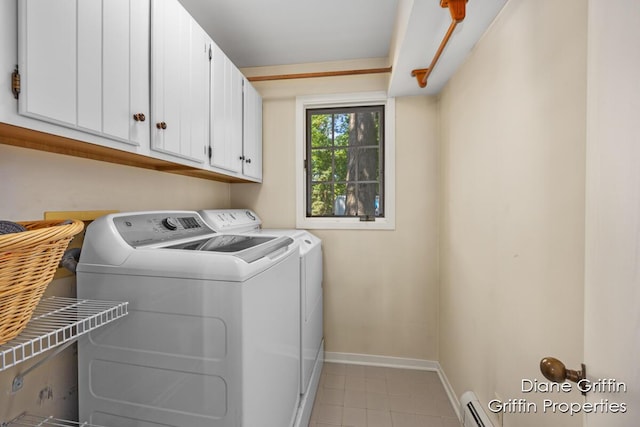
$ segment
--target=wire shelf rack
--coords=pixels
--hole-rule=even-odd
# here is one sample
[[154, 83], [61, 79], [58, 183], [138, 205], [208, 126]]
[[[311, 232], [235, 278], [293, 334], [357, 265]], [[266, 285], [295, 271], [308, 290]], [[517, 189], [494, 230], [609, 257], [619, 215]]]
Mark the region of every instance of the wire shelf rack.
[[[0, 346], [0, 372], [51, 349], [73, 340], [90, 331], [124, 316], [128, 313], [127, 308], [128, 302], [98, 301], [77, 299], [53, 296], [41, 300], [34, 312], [32, 319], [27, 326], [18, 337]], [[32, 424], [36, 425], [69, 425], [67, 424]]]
[[23, 413], [12, 421], [0, 424], [1, 427], [27, 426], [34, 427], [42, 426], [71, 427], [103, 427], [98, 425], [65, 420], [58, 419], [51, 417], [45, 417]]

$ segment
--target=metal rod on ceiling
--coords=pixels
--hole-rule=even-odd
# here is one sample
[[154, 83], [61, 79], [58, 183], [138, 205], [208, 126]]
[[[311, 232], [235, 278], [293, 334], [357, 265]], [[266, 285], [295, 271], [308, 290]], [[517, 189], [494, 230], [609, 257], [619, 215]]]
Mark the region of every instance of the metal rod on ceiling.
[[469, 0], [441, 0], [439, 5], [443, 8], [449, 8], [452, 19], [452, 21], [428, 68], [417, 69], [411, 70], [411, 76], [416, 77], [419, 87], [423, 88], [427, 86], [427, 80], [437, 63], [441, 55], [457, 25], [464, 20], [466, 13], [466, 2]]

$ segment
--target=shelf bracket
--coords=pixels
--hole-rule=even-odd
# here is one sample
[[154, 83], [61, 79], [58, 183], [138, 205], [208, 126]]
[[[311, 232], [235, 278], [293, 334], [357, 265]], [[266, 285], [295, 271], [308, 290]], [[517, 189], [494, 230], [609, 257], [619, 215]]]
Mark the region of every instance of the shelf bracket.
[[11, 393], [14, 394], [18, 392], [22, 388], [24, 384], [24, 377], [28, 375], [31, 372], [47, 362], [58, 355], [66, 349], [73, 344], [77, 342], [77, 339], [74, 339], [58, 347], [52, 352], [31, 366], [23, 372], [18, 373], [14, 378], [12, 382], [12, 386]]

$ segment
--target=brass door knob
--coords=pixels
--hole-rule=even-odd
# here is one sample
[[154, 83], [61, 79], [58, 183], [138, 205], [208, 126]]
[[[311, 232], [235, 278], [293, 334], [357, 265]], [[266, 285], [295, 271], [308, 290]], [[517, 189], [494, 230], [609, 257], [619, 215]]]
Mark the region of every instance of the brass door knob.
[[549, 380], [553, 382], [563, 382], [566, 380], [577, 382], [586, 378], [586, 368], [584, 364], [582, 364], [582, 370], [580, 371], [566, 369], [565, 365], [558, 359], [551, 357], [545, 357], [540, 362], [540, 369], [543, 375]]
[[156, 127], [163, 130], [167, 128], [167, 124], [164, 122], [158, 122], [160, 123], [156, 123]]
[[133, 114], [133, 119], [136, 121], [140, 122], [144, 122], [146, 119], [145, 115], [142, 113], [135, 113], [137, 114]]

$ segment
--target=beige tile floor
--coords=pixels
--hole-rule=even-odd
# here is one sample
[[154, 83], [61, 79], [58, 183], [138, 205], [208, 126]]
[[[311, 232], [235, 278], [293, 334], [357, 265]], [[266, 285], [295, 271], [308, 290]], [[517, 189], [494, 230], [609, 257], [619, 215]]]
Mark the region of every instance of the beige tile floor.
[[361, 427], [461, 427], [459, 422], [436, 372], [428, 371], [332, 363], [325, 363], [323, 369], [309, 427], [331, 427], [338, 426]]

